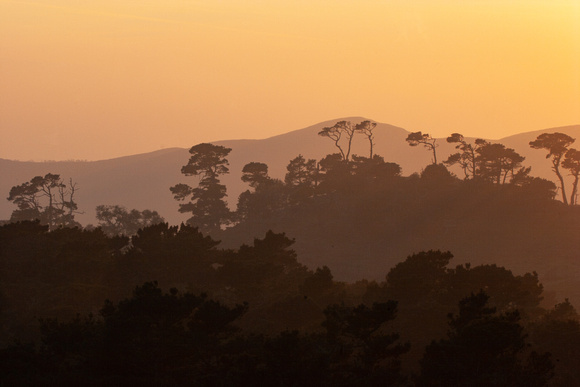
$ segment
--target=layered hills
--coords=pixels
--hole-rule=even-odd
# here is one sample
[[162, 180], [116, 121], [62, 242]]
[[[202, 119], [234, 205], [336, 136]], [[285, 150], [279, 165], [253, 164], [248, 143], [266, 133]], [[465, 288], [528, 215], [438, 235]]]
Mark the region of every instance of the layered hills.
[[[180, 172], [181, 167], [186, 164], [189, 158], [188, 148], [196, 144], [184, 144], [184, 148], [170, 148], [148, 153], [98, 161], [61, 161], [29, 162], [0, 159], [0, 193], [7, 197], [11, 187], [21, 184], [35, 176], [50, 173], [59, 174], [66, 180], [72, 178], [77, 184], [79, 189], [75, 198], [81, 212], [75, 218], [83, 225], [95, 223], [95, 207], [100, 204], [125, 206], [129, 209], [146, 209], [157, 210], [170, 224], [178, 224], [187, 219], [187, 215], [178, 213], [178, 206], [168, 188], [180, 182], [195, 185], [195, 177], [184, 177]], [[239, 194], [248, 188], [240, 179], [243, 166], [252, 161], [262, 162], [268, 164], [270, 177], [284, 178], [288, 162], [299, 154], [307, 158], [319, 159], [337, 150], [331, 141], [316, 134], [323, 128], [343, 119], [358, 122], [366, 119], [361, 117], [349, 117], [324, 122], [302, 129], [264, 139], [252, 140], [233, 140], [219, 141], [214, 144], [233, 148], [229, 156], [230, 174], [221, 179], [228, 189], [228, 202], [231, 208], [235, 208]], [[399, 163], [404, 176], [420, 171], [431, 162], [431, 154], [420, 147], [410, 147], [405, 140], [409, 132], [402, 128], [378, 122], [375, 132], [375, 153], [384, 157], [385, 161]], [[580, 125], [576, 125], [524, 133], [500, 139], [487, 141], [502, 143], [526, 157], [524, 165], [532, 167], [531, 175], [556, 181], [544, 152], [530, 148], [528, 144], [541, 133], [562, 132], [580, 140]], [[445, 160], [454, 150], [454, 144], [448, 144], [443, 137], [437, 140], [438, 160]], [[366, 156], [368, 152], [368, 144], [364, 137], [354, 138], [353, 153]], [[8, 219], [15, 206], [7, 200], [0, 200], [0, 219]], [[451, 169], [460, 177], [462, 172]]]

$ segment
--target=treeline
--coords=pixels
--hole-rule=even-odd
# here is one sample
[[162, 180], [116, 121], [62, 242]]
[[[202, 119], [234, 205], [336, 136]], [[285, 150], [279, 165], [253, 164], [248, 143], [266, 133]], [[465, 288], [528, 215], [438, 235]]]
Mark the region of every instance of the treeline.
[[[322, 196], [355, 192], [381, 191], [402, 181], [401, 168], [396, 162], [386, 162], [383, 157], [373, 152], [375, 123], [368, 121], [355, 124], [349, 121], [339, 121], [334, 126], [323, 128], [318, 134], [332, 140], [338, 152], [328, 155], [320, 160], [306, 159], [300, 155], [289, 161], [284, 181], [270, 177], [267, 165], [256, 160], [243, 166], [242, 180], [251, 187], [239, 196], [236, 211], [232, 212], [225, 201], [226, 187], [220, 181], [220, 177], [229, 172], [227, 157], [232, 149], [212, 144], [198, 144], [190, 149], [191, 157], [180, 171], [187, 176], [196, 176], [200, 179], [196, 188], [182, 182], [170, 188], [176, 200], [180, 201], [179, 212], [192, 214], [187, 223], [197, 225], [202, 231], [215, 234], [226, 228], [252, 218], [260, 218], [285, 211], [297, 204]], [[531, 168], [523, 165], [525, 158], [513, 149], [481, 139], [470, 142], [458, 133], [452, 133], [446, 141], [455, 145], [457, 152], [453, 153], [441, 165], [437, 161], [437, 140], [426, 133], [413, 132], [405, 139], [410, 146], [423, 146], [433, 153], [432, 164], [426, 167], [422, 174], [427, 174], [435, 184], [448, 184], [453, 180], [473, 183], [477, 186], [507, 186], [522, 188], [515, 194], [532, 195], [541, 199], [555, 199], [557, 187], [551, 181], [531, 176]], [[580, 172], [580, 151], [570, 147], [576, 139], [562, 133], [544, 133], [530, 143], [531, 148], [547, 150], [547, 156], [560, 183], [559, 189], [564, 204], [576, 205]], [[351, 154], [352, 139], [357, 135], [365, 135], [369, 143], [369, 157]], [[568, 199], [562, 171], [567, 171], [573, 178], [572, 191]], [[461, 180], [449, 172], [446, 167], [458, 165], [463, 173]]]
[[[133, 238], [108, 236], [99, 229], [63, 228], [51, 231], [37, 222], [21, 222], [0, 226], [3, 349], [0, 353], [3, 384], [158, 384], [235, 385], [378, 385], [485, 385], [544, 386], [549, 379], [556, 385], [566, 385], [579, 376], [580, 328], [576, 311], [567, 301], [548, 311], [541, 308], [543, 288], [534, 272], [519, 276], [497, 265], [451, 265], [451, 252], [427, 251], [411, 255], [388, 271], [381, 282], [363, 280], [351, 284], [335, 281], [328, 266], [310, 270], [299, 262], [286, 235], [269, 232], [263, 238], [235, 249], [218, 249], [218, 242], [185, 224], [179, 227], [160, 224], [143, 228]], [[39, 328], [40, 335], [35, 346], [29, 343]], [[15, 338], [25, 344], [11, 344]]]
[[[321, 196], [383, 190], [402, 181], [401, 168], [396, 162], [386, 162], [384, 157], [374, 153], [376, 122], [366, 121], [356, 124], [349, 121], [339, 121], [333, 126], [324, 128], [317, 134], [332, 140], [338, 153], [330, 154], [320, 160], [306, 159], [300, 155], [289, 161], [284, 181], [268, 176], [268, 166], [258, 160], [244, 165], [242, 179], [250, 188], [239, 196], [236, 210], [232, 211], [226, 200], [227, 190], [219, 178], [229, 172], [228, 156], [232, 149], [207, 143], [195, 145], [190, 150], [191, 158], [180, 170], [184, 175], [198, 177], [197, 186], [180, 183], [170, 188], [175, 199], [180, 202], [178, 211], [192, 215], [186, 223], [199, 227], [201, 231], [216, 236], [226, 228], [251, 220], [290, 210], [296, 205]], [[523, 164], [525, 158], [513, 149], [481, 139], [470, 142], [461, 133], [452, 133], [446, 141], [455, 145], [456, 151], [440, 164], [437, 157], [437, 140], [426, 133], [413, 132], [405, 139], [410, 146], [423, 146], [433, 154], [432, 162], [420, 175], [427, 175], [437, 183], [445, 184], [452, 180], [459, 182], [460, 178], [449, 172], [447, 167], [458, 166], [462, 172], [462, 181], [475, 183], [479, 186], [507, 186], [523, 188], [524, 194], [532, 194], [539, 198], [553, 199], [559, 190], [563, 204], [576, 205], [580, 175], [580, 151], [570, 147], [576, 139], [562, 133], [545, 133], [529, 143], [532, 148], [545, 150], [559, 182], [559, 187], [550, 181], [531, 176], [531, 168]], [[52, 228], [81, 226], [73, 218], [79, 210], [74, 198], [79, 187], [71, 179], [67, 182], [57, 174], [48, 173], [12, 188], [7, 199], [17, 205], [10, 218], [11, 222], [38, 219]], [[96, 208], [98, 225], [110, 232], [133, 234], [138, 228], [164, 221], [155, 211], [127, 210], [118, 206], [100, 206]], [[356, 156], [350, 151], [355, 135], [363, 135], [369, 142], [369, 156]], [[564, 178], [565, 173], [573, 177], [571, 191], [568, 197]], [[418, 173], [404, 178], [415, 179]]]

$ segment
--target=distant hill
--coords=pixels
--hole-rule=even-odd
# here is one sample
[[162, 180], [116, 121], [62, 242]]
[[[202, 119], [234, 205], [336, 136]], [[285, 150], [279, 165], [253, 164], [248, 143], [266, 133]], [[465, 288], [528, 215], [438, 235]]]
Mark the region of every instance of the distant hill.
[[[187, 148], [170, 148], [148, 153], [99, 161], [25, 162], [0, 159], [0, 194], [6, 198], [11, 187], [29, 180], [34, 176], [55, 173], [66, 179], [71, 178], [79, 185], [77, 199], [79, 209], [85, 213], [77, 215], [77, 220], [83, 224], [95, 223], [95, 207], [100, 204], [119, 204], [129, 208], [157, 210], [169, 223], [176, 224], [186, 220], [188, 216], [178, 213], [178, 204], [172, 197], [169, 187], [181, 182], [196, 185], [195, 178], [181, 176], [180, 169], [189, 159], [188, 149], [195, 144], [185, 144]], [[317, 136], [318, 131], [341, 120], [361, 121], [367, 119], [362, 117], [349, 117], [319, 123], [309, 127], [261, 140], [231, 140], [214, 142], [233, 149], [228, 158], [230, 165], [230, 174], [221, 180], [228, 186], [228, 203], [235, 209], [238, 195], [248, 187], [240, 180], [242, 166], [249, 162], [256, 161], [268, 164], [271, 176], [283, 178], [289, 161], [300, 153], [306, 158], [319, 159], [336, 150], [331, 140]], [[391, 125], [378, 123], [375, 132], [375, 152], [389, 161], [400, 164], [405, 176], [422, 170], [431, 160], [431, 154], [421, 147], [411, 147], [404, 141], [410, 131]], [[532, 175], [554, 180], [553, 173], [543, 151], [531, 149], [527, 144], [541, 133], [560, 131], [580, 140], [580, 125], [576, 125], [524, 133], [492, 141], [496, 141], [514, 149], [526, 157], [525, 165], [532, 166]], [[445, 138], [440, 138], [437, 150], [439, 160], [444, 160], [454, 151], [453, 144], [446, 143]], [[356, 136], [353, 146], [353, 154], [364, 155], [368, 154], [368, 144], [363, 136]], [[14, 207], [8, 200], [0, 200], [0, 219], [8, 219]]]

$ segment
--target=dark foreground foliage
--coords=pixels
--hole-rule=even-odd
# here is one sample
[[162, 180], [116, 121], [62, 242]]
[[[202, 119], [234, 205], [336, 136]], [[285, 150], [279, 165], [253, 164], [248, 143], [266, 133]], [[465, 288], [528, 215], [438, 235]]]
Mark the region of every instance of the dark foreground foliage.
[[248, 305], [225, 306], [202, 295], [180, 294], [175, 288], [165, 295], [155, 283], [146, 283], [134, 291], [132, 297], [116, 304], [107, 301], [98, 316], [78, 317], [66, 323], [51, 319], [41, 321], [42, 344], [38, 351], [29, 346], [15, 345], [0, 352], [2, 380], [5, 384], [64, 385], [195, 385], [204, 386], [269, 385], [273, 386], [300, 385], [339, 386], [366, 385], [371, 386], [380, 381], [393, 385], [401, 385], [404, 381], [400, 373], [399, 356], [406, 352], [408, 345], [397, 344], [397, 335], [378, 333], [378, 329], [396, 316], [396, 302], [375, 304], [370, 308], [363, 305], [356, 308], [336, 305], [329, 307], [325, 324], [327, 333], [307, 334], [296, 331], [285, 331], [273, 337], [243, 334], [232, 324], [247, 311]]
[[[99, 230], [59, 229], [52, 231], [37, 223], [24, 222], [0, 226], [2, 282], [2, 330], [1, 373], [4, 384], [56, 385], [135, 385], [240, 385], [370, 385], [451, 385], [469, 380], [480, 385], [499, 385], [508, 379], [512, 385], [546, 385], [553, 372], [553, 385], [565, 385], [579, 375], [575, 364], [580, 346], [580, 332], [576, 312], [570, 303], [563, 303], [547, 313], [540, 306], [543, 290], [536, 274], [514, 275], [510, 270], [492, 265], [449, 267], [453, 256], [450, 252], [430, 251], [413, 254], [390, 270], [382, 282], [361, 281], [350, 284], [335, 281], [328, 266], [311, 271], [298, 262], [290, 238], [268, 231], [264, 238], [234, 250], [217, 249], [217, 242], [189, 226], [173, 227], [163, 224], [147, 227], [131, 239], [107, 236]], [[164, 294], [155, 280], [157, 276], [170, 291]], [[145, 283], [131, 292], [131, 280]], [[532, 374], [534, 384], [525, 379]], [[448, 313], [454, 316], [446, 323]]]

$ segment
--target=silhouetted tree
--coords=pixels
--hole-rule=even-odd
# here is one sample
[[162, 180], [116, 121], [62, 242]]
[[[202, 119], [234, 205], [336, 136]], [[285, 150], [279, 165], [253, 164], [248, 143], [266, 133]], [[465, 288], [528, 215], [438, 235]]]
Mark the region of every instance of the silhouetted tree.
[[373, 131], [376, 127], [377, 123], [369, 121], [370, 120], [365, 120], [355, 126], [355, 130], [360, 133], [366, 136], [369, 142], [369, 159], [373, 158], [374, 136]]
[[74, 215], [78, 207], [74, 200], [74, 195], [78, 189], [76, 184], [70, 179], [67, 185], [58, 174], [49, 174], [43, 176], [37, 176], [33, 178], [28, 182], [22, 184], [11, 188], [9, 196], [7, 199], [17, 205], [18, 209], [13, 211], [11, 221], [33, 220], [39, 219], [42, 224], [48, 225], [51, 229], [60, 226], [65, 226], [69, 227], [80, 226], [80, 224], [74, 220]]
[[254, 192], [247, 190], [241, 193], [238, 199], [237, 211], [236, 213], [238, 220], [259, 219], [264, 219], [285, 205], [287, 200], [287, 193], [283, 182], [278, 179], [273, 179], [268, 176], [268, 167], [265, 163], [252, 162], [245, 165], [242, 171], [242, 180], [250, 185], [251, 188], [254, 188]]
[[275, 281], [281, 274], [290, 272], [295, 269], [302, 271], [306, 268], [297, 262], [297, 256], [294, 250], [289, 248], [296, 242], [289, 238], [283, 233], [275, 233], [269, 230], [263, 239], [254, 238], [253, 246], [244, 245], [240, 246], [239, 250], [227, 259], [222, 267], [218, 270], [228, 282], [229, 285], [240, 289], [246, 287], [252, 287], [266, 281]]
[[319, 161], [320, 173], [320, 179], [321, 183], [320, 188], [323, 191], [330, 191], [335, 190], [344, 184], [350, 175], [351, 167], [350, 163], [345, 163], [340, 153], [335, 153], [326, 156]]
[[400, 262], [391, 269], [387, 275], [386, 287], [391, 298], [408, 303], [414, 303], [418, 300], [425, 297], [431, 292], [437, 292], [438, 284], [441, 284], [446, 274], [446, 268], [453, 256], [449, 251], [445, 252], [431, 250], [426, 252], [421, 252], [408, 256], [404, 262]]
[[564, 204], [568, 204], [568, 200], [566, 196], [564, 179], [560, 171], [561, 164], [569, 146], [574, 143], [575, 139], [565, 134], [556, 132], [557, 133], [544, 133], [539, 135], [536, 140], [530, 142], [529, 145], [535, 149], [545, 149], [549, 151], [545, 158], [551, 158], [552, 164], [552, 169], [558, 177], [562, 194], [562, 200]]
[[385, 162], [383, 157], [375, 154], [372, 158], [361, 157], [353, 155], [350, 168], [354, 176], [358, 176], [370, 181], [381, 181], [388, 180], [401, 175], [401, 168], [398, 164], [390, 162]]
[[433, 154], [432, 164], [437, 164], [437, 160], [436, 149], [438, 145], [436, 143], [436, 139], [432, 137], [427, 133], [423, 134], [420, 130], [419, 132], [414, 132], [409, 134], [406, 139], [410, 146], [418, 146], [419, 144], [423, 144], [425, 148], [429, 149]]
[[574, 205], [577, 204], [578, 190], [578, 185], [580, 174], [580, 151], [573, 149], [569, 149], [566, 153], [564, 159], [562, 163], [562, 167], [569, 170], [571, 176], [573, 176], [574, 180], [572, 184], [572, 192], [570, 196], [570, 205]]
[[334, 348], [331, 385], [346, 386], [354, 385], [373, 386], [381, 384], [388, 385], [397, 385], [402, 384], [403, 379], [400, 373], [400, 356], [409, 351], [409, 343], [403, 344], [397, 343], [399, 335], [395, 333], [388, 334], [384, 333], [385, 323], [394, 319], [396, 315], [397, 304], [396, 300], [379, 303], [374, 303], [371, 308], [363, 304], [353, 307], [335, 304], [327, 307], [324, 311], [325, 319], [323, 325], [326, 329], [329, 342]]
[[463, 135], [458, 133], [452, 133], [447, 139], [447, 143], [456, 143], [455, 148], [461, 151], [450, 155], [444, 164], [449, 165], [459, 164], [464, 172], [466, 179], [476, 177], [477, 169], [477, 154], [476, 152], [479, 147], [485, 145], [487, 142], [481, 139], [476, 139], [474, 144], [470, 144], [465, 140]]
[[238, 220], [253, 220], [264, 221], [270, 216], [284, 208], [288, 200], [288, 192], [287, 188], [281, 180], [270, 178], [257, 186], [254, 192], [247, 190], [241, 193], [238, 199], [237, 210], [237, 216]]
[[422, 181], [427, 183], [431, 186], [438, 186], [436, 185], [444, 186], [452, 182], [455, 178], [449, 171], [444, 164], [431, 164], [427, 165], [420, 175]]
[[98, 225], [108, 236], [122, 235], [131, 236], [135, 234], [139, 229], [156, 224], [165, 222], [164, 218], [159, 215], [156, 211], [147, 210], [139, 211], [135, 209], [128, 211], [125, 207], [117, 205], [100, 205], [96, 207], [96, 217], [99, 222]]
[[197, 188], [193, 188], [186, 184], [178, 184], [170, 188], [176, 200], [183, 201], [190, 197], [190, 201], [180, 205], [179, 212], [191, 212], [193, 216], [187, 222], [199, 227], [203, 232], [212, 233], [220, 230], [221, 226], [230, 222], [231, 214], [224, 199], [227, 195], [225, 185], [220, 184], [219, 176], [229, 173], [227, 156], [232, 149], [212, 144], [203, 143], [193, 146], [190, 150], [191, 156], [188, 164], [182, 167], [181, 172], [187, 176], [199, 176], [200, 180]]
[[295, 158], [291, 160], [287, 167], [287, 172], [285, 176], [285, 183], [290, 189], [290, 199], [295, 202], [303, 200], [308, 197], [312, 196], [314, 190], [318, 183], [318, 170], [316, 160], [312, 159], [306, 160], [301, 154]]
[[257, 190], [259, 186], [270, 179], [268, 175], [268, 166], [264, 163], [256, 162], [252, 162], [245, 165], [242, 170], [242, 175], [241, 180], [249, 184], [249, 186]]
[[476, 150], [478, 155], [476, 159], [477, 163], [477, 175], [490, 182], [497, 184], [505, 184], [509, 175], [510, 181], [522, 179], [529, 174], [531, 168], [523, 168], [521, 164], [525, 158], [511, 148], [506, 148], [503, 144], [486, 142], [480, 145]]
[[306, 278], [300, 290], [306, 295], [311, 296], [320, 294], [325, 290], [333, 287], [334, 283], [333, 278], [331, 271], [326, 265], [321, 268], [317, 268], [313, 275]]
[[555, 362], [555, 376], [552, 381], [551, 385], [560, 387], [575, 386], [580, 378], [580, 328], [579, 315], [568, 299], [565, 299], [565, 301], [556, 305], [541, 318], [535, 321], [529, 326], [530, 340], [539, 350], [550, 352]]
[[553, 373], [553, 366], [548, 353], [541, 354], [531, 352], [524, 363], [521, 358], [526, 349], [525, 335], [519, 322], [520, 318], [517, 311], [496, 314], [495, 308], [487, 307], [488, 295], [480, 291], [460, 301], [458, 315], [449, 315], [449, 328], [448, 339], [434, 342], [427, 347], [421, 363], [421, 373], [417, 386], [546, 386]]
[[[349, 121], [340, 121], [331, 127], [325, 127], [318, 133], [320, 136], [327, 137], [334, 141], [335, 145], [340, 152], [343, 161], [349, 161], [352, 143], [353, 138], [357, 131], [357, 127]], [[342, 138], [346, 138], [346, 150], [345, 152], [340, 143]]]
[[209, 289], [209, 284], [215, 271], [212, 266], [216, 261], [215, 247], [220, 243], [201, 233], [197, 227], [185, 224], [178, 226], [170, 226], [166, 223], [160, 223], [140, 229], [131, 237], [131, 247], [119, 263], [118, 271], [123, 271], [123, 276], [132, 283], [136, 283], [146, 280], [156, 279], [165, 286], [174, 286], [180, 283], [192, 283], [197, 287], [204, 285], [205, 290]]

